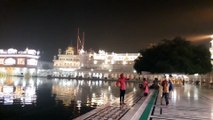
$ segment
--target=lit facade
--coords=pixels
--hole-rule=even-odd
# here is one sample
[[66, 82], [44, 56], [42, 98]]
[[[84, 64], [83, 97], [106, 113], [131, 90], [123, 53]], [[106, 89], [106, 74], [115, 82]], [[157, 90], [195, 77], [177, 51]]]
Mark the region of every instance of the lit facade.
[[54, 56], [53, 63], [53, 67], [54, 67], [53, 71], [51, 75], [54, 77], [76, 78], [80, 77], [87, 78], [116, 78], [120, 76], [118, 75], [122, 72], [127, 76], [133, 78], [140, 76], [136, 73], [136, 72], [133, 67], [134, 63], [134, 60], [141, 54], [137, 53], [113, 53], [115, 52], [110, 53], [100, 50], [97, 53], [93, 51], [84, 51], [84, 45], [85, 41], [84, 38], [84, 34], [83, 32], [83, 37], [82, 39], [80, 38], [79, 29], [78, 29], [76, 49], [74, 47], [70, 46], [62, 53], [62, 49], [59, 49], [58, 54], [57, 56]]
[[64, 54], [62, 52], [61, 54], [61, 49], [58, 50], [58, 54], [57, 58], [55, 55], [53, 62], [54, 62], [54, 68], [60, 70], [69, 71], [73, 71], [80, 68], [80, 56], [75, 54], [74, 49], [73, 47], [69, 46], [66, 50]]
[[211, 56], [211, 62], [213, 66], [213, 40], [211, 40], [210, 42], [211, 46], [210, 44], [210, 50], [209, 48]]
[[86, 69], [90, 69], [107, 70], [111, 71], [114, 70], [127, 71], [131, 70], [132, 72], [133, 68], [134, 61], [139, 55], [139, 53], [117, 53], [111, 52], [113, 53], [108, 53], [100, 49], [98, 53], [92, 52], [81, 52], [78, 54], [74, 54], [74, 49], [73, 47], [69, 47], [65, 50], [65, 54], [61, 54], [61, 50], [59, 49], [58, 57], [56, 58], [55, 56], [53, 61], [54, 63], [54, 68], [62, 70], [68, 69], [66, 70], [71, 70]]
[[3, 76], [13, 75], [22, 76], [36, 76], [37, 74], [37, 65], [39, 57], [39, 51], [38, 51], [31, 49], [26, 48], [24, 51], [19, 51], [15, 49], [11, 48], [7, 50], [0, 49], [0, 75]]
[[132, 76], [132, 74], [136, 74], [136, 72], [133, 67], [134, 63], [134, 60], [141, 54], [137, 53], [113, 53], [115, 52], [109, 53], [99, 49], [98, 53], [97, 53], [93, 51], [91, 52], [87, 52], [83, 50], [79, 50], [78, 54], [74, 54], [74, 50], [75, 51], [73, 47], [68, 47], [65, 51], [63, 55], [60, 48], [57, 57], [55, 55], [53, 60], [54, 64], [54, 69], [53, 76], [60, 77], [69, 77], [73, 78], [77, 77], [92, 78], [90, 77], [101, 78], [117, 78], [121, 72], [125, 73], [130, 76]]

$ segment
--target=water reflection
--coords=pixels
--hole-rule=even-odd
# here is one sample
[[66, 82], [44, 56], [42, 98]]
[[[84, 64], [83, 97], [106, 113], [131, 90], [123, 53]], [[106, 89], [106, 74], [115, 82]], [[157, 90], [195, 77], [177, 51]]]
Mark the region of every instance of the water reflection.
[[17, 104], [23, 104], [21, 105], [36, 103], [36, 88], [33, 80], [27, 80], [29, 81], [17, 79], [14, 80], [10, 77], [7, 78], [1, 78], [0, 81], [0, 104], [8, 105]]
[[118, 97], [118, 92], [113, 93], [115, 90], [112, 91], [112, 89], [116, 89], [115, 85], [110, 82], [97, 81], [93, 81], [89, 80], [90, 81], [78, 80], [54, 80], [52, 87], [52, 95], [53, 93], [56, 97], [56, 100], [61, 100], [65, 106], [69, 106], [71, 103], [71, 101], [77, 101], [77, 105], [78, 107], [82, 105], [80, 104], [83, 104], [91, 106], [98, 106], [114, 100]]
[[[9, 119], [13, 120], [17, 119], [28, 120], [33, 120], [42, 119], [49, 120], [49, 119], [53, 120], [64, 119], [62, 120], [70, 119], [74, 118], [91, 110], [95, 108], [100, 105], [108, 103], [112, 103], [115, 99], [119, 99], [119, 88], [115, 86], [115, 82], [98, 81], [90, 80], [79, 80], [53, 79], [49, 80], [45, 78], [37, 78], [27, 80], [23, 78], [0, 78], [0, 104], [1, 112], [0, 114], [4, 116], [3, 119]], [[131, 83], [131, 82], [127, 84], [127, 92], [137, 91], [137, 86], [135, 89], [136, 83]]]

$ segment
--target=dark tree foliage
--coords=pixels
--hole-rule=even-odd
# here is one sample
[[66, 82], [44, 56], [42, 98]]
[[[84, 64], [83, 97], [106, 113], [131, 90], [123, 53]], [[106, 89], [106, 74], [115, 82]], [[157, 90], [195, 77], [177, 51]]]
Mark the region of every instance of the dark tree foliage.
[[212, 66], [211, 64], [210, 53], [207, 47], [201, 45], [197, 46], [192, 45], [189, 41], [185, 41], [187, 40], [178, 37], [172, 40], [163, 40], [157, 45], [153, 46], [150, 48], [143, 50], [139, 51], [142, 56], [135, 60], [134, 68], [135, 68], [138, 73], [140, 73], [143, 71], [147, 71], [153, 73], [183, 73], [187, 74], [202, 73], [206, 73], [211, 71]]

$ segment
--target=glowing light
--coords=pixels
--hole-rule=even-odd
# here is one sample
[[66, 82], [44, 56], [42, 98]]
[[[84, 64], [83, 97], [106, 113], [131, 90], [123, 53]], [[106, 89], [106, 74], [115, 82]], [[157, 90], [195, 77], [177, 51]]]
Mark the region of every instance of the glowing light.
[[16, 60], [12, 58], [8, 58], [6, 59], [5, 60], [5, 65], [12, 65], [16, 64]]
[[198, 76], [200, 74], [197, 73], [195, 74], [194, 75], [194, 76]]
[[32, 55], [36, 55], [37, 52], [35, 51], [37, 50], [29, 49], [28, 48], [27, 53]]
[[7, 94], [13, 93], [13, 86], [3, 86], [3, 92]]
[[95, 59], [94, 64], [97, 64], [97, 61]]
[[81, 54], [85, 53], [85, 52], [82, 48], [79, 53]]
[[32, 65], [36, 66], [38, 61], [35, 59], [28, 59], [27, 62], [28, 65]]
[[8, 49], [8, 51], [9, 54], [14, 54], [18, 52], [16, 51], [18, 50], [12, 48]]

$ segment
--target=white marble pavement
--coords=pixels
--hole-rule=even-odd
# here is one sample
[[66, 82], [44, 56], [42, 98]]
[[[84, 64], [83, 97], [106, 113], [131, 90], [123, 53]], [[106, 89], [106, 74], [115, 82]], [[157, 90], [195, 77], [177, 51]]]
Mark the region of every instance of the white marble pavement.
[[200, 120], [213, 120], [213, 89], [197, 86], [189, 84], [185, 84], [185, 86], [183, 86], [175, 87], [174, 91], [171, 93], [169, 101], [170, 101], [170, 103], [167, 107], [165, 104], [165, 100], [163, 100], [164, 105], [161, 105], [160, 102], [160, 94], [158, 94], [157, 102], [156, 103], [154, 107], [154, 111], [152, 115], [149, 117], [153, 120]]

